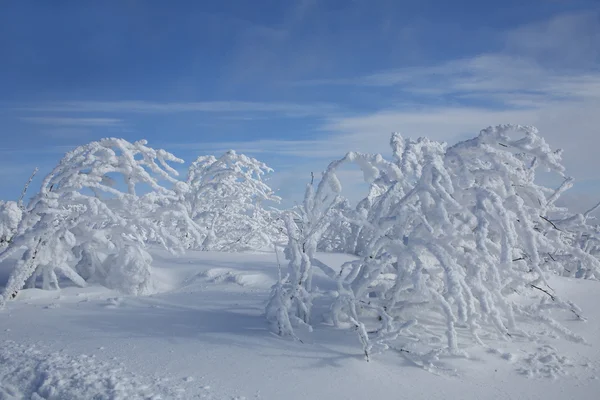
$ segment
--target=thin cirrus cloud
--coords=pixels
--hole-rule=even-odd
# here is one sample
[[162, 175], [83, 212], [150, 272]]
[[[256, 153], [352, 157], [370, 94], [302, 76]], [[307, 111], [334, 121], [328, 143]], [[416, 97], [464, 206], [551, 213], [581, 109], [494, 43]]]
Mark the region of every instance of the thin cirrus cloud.
[[498, 53], [478, 55], [474, 57], [451, 61], [438, 65], [379, 72], [353, 79], [308, 81], [304, 84], [315, 85], [354, 85], [374, 88], [378, 87], [401, 88], [404, 92], [428, 96], [453, 95], [459, 97], [484, 100], [488, 99], [499, 100], [508, 105], [519, 105], [521, 98], [536, 99], [544, 101], [571, 100], [591, 98], [600, 99], [600, 73], [589, 72], [585, 74], [574, 74], [567, 71], [556, 71], [550, 68], [545, 68], [534, 60], [527, 60], [516, 56]]
[[57, 127], [113, 127], [120, 126], [123, 124], [123, 120], [112, 118], [85, 118], [63, 117], [48, 117], [21, 117], [20, 120], [28, 123], [40, 125], [45, 125]]
[[[597, 164], [594, 148], [600, 147], [600, 135], [595, 134], [600, 123], [600, 117], [596, 110], [600, 108], [600, 75], [592, 72], [577, 74], [545, 67], [532, 59], [525, 60], [514, 55], [497, 53], [481, 55], [426, 67], [376, 73], [349, 81], [322, 82], [318, 84], [339, 84], [395, 87], [404, 85], [403, 90], [438, 98], [449, 97], [453, 100], [436, 105], [416, 102], [395, 104], [392, 100], [389, 106], [372, 112], [356, 113], [342, 113], [326, 116], [319, 127], [321, 134], [319, 139], [294, 141], [282, 140], [215, 143], [209, 146], [216, 149], [237, 148], [256, 154], [275, 153], [311, 158], [329, 158], [341, 156], [347, 151], [357, 151], [387, 154], [390, 133], [396, 131], [410, 137], [428, 136], [434, 139], [452, 142], [474, 135], [482, 128], [500, 123], [517, 123], [537, 126], [552, 147], [565, 149], [565, 161], [571, 174], [582, 180], [595, 179], [595, 169], [588, 166]], [[580, 146], [584, 142], [593, 146]]]
[[322, 146], [325, 144], [331, 144], [331, 139], [322, 138], [311, 140], [265, 140], [265, 139], [241, 141], [215, 142], [187, 143], [166, 143], [165, 146], [174, 150], [184, 150], [217, 153], [222, 153], [231, 149], [235, 150], [240, 153], [247, 153], [257, 156], [275, 154], [282, 156], [287, 156], [310, 159], [321, 158], [329, 158], [343, 156], [343, 147], [335, 146]]
[[219, 101], [191, 102], [161, 102], [139, 101], [78, 101], [76, 102], [59, 102], [37, 105], [29, 107], [22, 107], [18, 109], [33, 112], [78, 113], [84, 112], [89, 113], [180, 113], [191, 112], [214, 113], [237, 113], [241, 112], [274, 113], [290, 116], [308, 116], [321, 115], [325, 112], [337, 111], [337, 107], [331, 104], [321, 103], [300, 104], [296, 103], [274, 102]]
[[[409, 137], [426, 136], [451, 142], [473, 135], [486, 126], [504, 123], [516, 123], [537, 126], [552, 147], [565, 149], [564, 160], [569, 172], [580, 180], [594, 181], [600, 189], [596, 172], [600, 167], [595, 149], [600, 148], [600, 114], [600, 72], [597, 67], [600, 56], [600, 14], [595, 12], [560, 15], [548, 20], [519, 27], [504, 34], [504, 46], [501, 50], [419, 67], [377, 71], [350, 79], [322, 79], [297, 83], [303, 85], [351, 87], [366, 91], [384, 91], [389, 94], [389, 105], [374, 111], [350, 116], [334, 116], [326, 120], [321, 129], [331, 133], [320, 146], [340, 145], [370, 152], [386, 152], [390, 132], [399, 131]], [[400, 92], [413, 97], [410, 102], [394, 94]]]
[[[504, 123], [515, 123], [536, 126], [552, 147], [565, 149], [564, 161], [571, 174], [580, 179], [595, 179], [599, 166], [595, 149], [600, 148], [600, 116], [597, 111], [600, 107], [600, 78], [596, 76], [583, 76], [578, 78], [557, 80], [531, 92], [497, 92], [485, 90], [473, 90], [457, 95], [455, 89], [462, 82], [447, 81], [447, 92], [438, 87], [439, 96], [450, 95], [456, 99], [449, 104], [423, 107], [415, 106], [399, 109], [391, 107], [374, 112], [355, 116], [330, 118], [321, 128], [335, 134], [330, 137], [334, 142], [371, 152], [387, 151], [386, 146], [390, 131], [398, 131], [410, 137], [426, 136], [439, 140], [452, 142], [472, 136], [484, 127]], [[504, 79], [509, 83], [512, 78], [499, 76], [498, 87]], [[467, 105], [459, 103], [466, 100], [476, 103]], [[480, 104], [482, 100], [492, 103], [484, 106]]]
[[[243, 125], [244, 121], [284, 118], [307, 118], [292, 127], [299, 131], [306, 126], [307, 138], [285, 134], [286, 125], [281, 124], [283, 134], [270, 139], [248, 134], [253, 140], [229, 140], [224, 136], [213, 142], [183, 143], [164, 143], [160, 145], [175, 153], [187, 151], [218, 153], [232, 148], [267, 160], [282, 156], [293, 165], [274, 177], [280, 187], [306, 181], [307, 172], [322, 170], [329, 160], [343, 156], [348, 151], [389, 154], [388, 141], [391, 132], [398, 131], [409, 137], [426, 136], [451, 143], [477, 134], [481, 128], [502, 123], [517, 123], [537, 126], [552, 148], [565, 148], [564, 159], [569, 173], [579, 180], [595, 181], [600, 164], [595, 150], [600, 147], [600, 112], [600, 37], [600, 21], [598, 11], [554, 16], [547, 20], [521, 26], [499, 34], [497, 48], [490, 47], [479, 53], [454, 55], [439, 62], [422, 62], [418, 67], [394, 68], [394, 64], [382, 65], [381, 69], [368, 69], [350, 79], [339, 79], [338, 76], [352, 76], [351, 70], [333, 72], [330, 77], [314, 73], [315, 79], [290, 82], [289, 93], [300, 90], [304, 99], [302, 103], [280, 101], [267, 97], [268, 101], [205, 101], [183, 102], [137, 100], [133, 101], [68, 101], [28, 104], [17, 109], [28, 114], [22, 121], [52, 128], [78, 128], [113, 127], [127, 122], [133, 126], [148, 115], [179, 117], [180, 113], [216, 116], [209, 122], [221, 124], [221, 118], [239, 121], [240, 132], [250, 132], [257, 125]], [[260, 58], [249, 45], [248, 57], [257, 63], [254, 69], [263, 70], [265, 64], [273, 63], [269, 53]], [[362, 99], [376, 99], [372, 102], [360, 101], [370, 107], [353, 108], [352, 96]], [[245, 74], [253, 70], [240, 60]], [[276, 77], [280, 79], [297, 76], [292, 73]], [[329, 102], [316, 101], [325, 95]], [[278, 131], [280, 125], [271, 128]]]
[[587, 68], [596, 68], [600, 58], [600, 9], [596, 6], [595, 10], [581, 12], [561, 14], [547, 20], [531, 23], [512, 30], [505, 34], [505, 51], [510, 53], [533, 58], [544, 64], [553, 66], [555, 68], [564, 68], [577, 71]]
[[516, 123], [537, 126], [552, 147], [565, 149], [564, 159], [570, 173], [580, 180], [595, 180], [597, 168], [588, 168], [597, 164], [595, 151], [600, 145], [600, 135], [595, 134], [600, 123], [600, 116], [596, 110], [600, 109], [600, 74], [591, 73], [576, 75], [545, 68], [531, 60], [524, 60], [505, 54], [488, 54], [427, 67], [397, 71], [394, 75], [388, 72], [376, 73], [360, 79], [353, 80], [352, 85], [399, 85], [407, 83], [415, 93], [438, 97], [451, 96], [454, 100], [434, 106], [417, 102], [396, 104], [372, 112], [328, 114], [319, 126], [320, 136], [312, 140], [257, 140], [238, 142], [198, 144], [199, 149], [219, 151], [231, 148], [257, 155], [275, 153], [299, 157], [329, 159], [343, 156], [347, 150], [387, 154], [390, 132], [399, 131], [407, 137], [426, 136], [451, 143], [475, 135], [486, 126], [504, 123]]
[[365, 90], [400, 89], [404, 93], [419, 95], [431, 98], [446, 96], [473, 100], [496, 101], [505, 106], [526, 106], [532, 101], [549, 102], [596, 99], [600, 98], [600, 72], [597, 67], [600, 62], [600, 11], [590, 11], [568, 14], [562, 14], [546, 20], [519, 26], [500, 35], [502, 46], [498, 51], [454, 59], [433, 65], [422, 65], [417, 67], [381, 70], [349, 79], [321, 79], [296, 82], [300, 85], [328, 85], [361, 87]]

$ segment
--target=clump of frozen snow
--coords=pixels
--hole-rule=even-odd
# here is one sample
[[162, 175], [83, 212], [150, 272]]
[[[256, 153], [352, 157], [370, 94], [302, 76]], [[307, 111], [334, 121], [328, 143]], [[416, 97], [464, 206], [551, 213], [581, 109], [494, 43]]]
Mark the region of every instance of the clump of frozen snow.
[[567, 375], [570, 368], [574, 367], [573, 363], [565, 356], [560, 355], [557, 349], [549, 345], [544, 345], [539, 347], [533, 352], [528, 354], [519, 361], [521, 365], [518, 369], [519, 373], [531, 378], [557, 378], [564, 375]]
[[252, 272], [233, 270], [225, 268], [211, 268], [200, 275], [204, 276], [210, 282], [214, 283], [227, 282], [234, 283], [241, 286], [254, 287], [259, 287], [268, 288], [272, 286], [274, 282], [270, 276], [260, 272]]
[[11, 201], [4, 201], [0, 200], [0, 250], [7, 246], [17, 230], [18, 225], [22, 218], [22, 211], [17, 202]]

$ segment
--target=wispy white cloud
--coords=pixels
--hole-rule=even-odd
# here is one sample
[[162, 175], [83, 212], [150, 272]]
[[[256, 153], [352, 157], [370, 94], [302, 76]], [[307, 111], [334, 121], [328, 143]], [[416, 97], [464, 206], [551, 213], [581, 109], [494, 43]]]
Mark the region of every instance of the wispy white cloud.
[[584, 74], [570, 71], [558, 71], [542, 66], [534, 60], [507, 54], [485, 54], [463, 59], [451, 61], [438, 65], [379, 72], [370, 75], [348, 80], [325, 80], [308, 82], [308, 84], [323, 85], [359, 85], [367, 87], [392, 87], [399, 88], [404, 92], [428, 97], [451, 96], [475, 100], [495, 100], [507, 105], [525, 105], [532, 100], [550, 102], [570, 100], [600, 99], [600, 73], [591, 71]]
[[[218, 143], [181, 144], [165, 146], [177, 153], [177, 148], [195, 150], [199, 153], [220, 153], [232, 148], [260, 159], [267, 159], [273, 156], [289, 156], [288, 162], [293, 166], [280, 166], [281, 171], [276, 169], [272, 182], [273, 187], [280, 189], [285, 197], [301, 198], [303, 188], [311, 172], [318, 172], [324, 169], [331, 160], [342, 157], [348, 150], [370, 153], [381, 153], [386, 157], [390, 155], [389, 140], [391, 132], [400, 131], [404, 136], [416, 138], [422, 136], [451, 143], [476, 136], [484, 127], [504, 123], [519, 123], [537, 126], [552, 148], [564, 148], [564, 161], [568, 173], [586, 186], [589, 199], [600, 197], [600, 186], [596, 182], [599, 166], [597, 150], [600, 146], [600, 102], [570, 102], [554, 105], [543, 103], [542, 107], [509, 110], [468, 107], [446, 107], [400, 110], [387, 110], [360, 116], [332, 118], [321, 128], [328, 133], [316, 139], [295, 141], [279, 140], [245, 141]], [[343, 181], [345, 195], [355, 200], [366, 193], [363, 185], [355, 183], [363, 180], [354, 172], [347, 172], [349, 178]]]
[[329, 104], [317, 103], [303, 104], [279, 102], [261, 102], [227, 101], [185, 102], [159, 102], [137, 101], [79, 101], [75, 102], [57, 102], [24, 107], [18, 109], [36, 112], [77, 113], [177, 113], [192, 112], [215, 113], [231, 113], [248, 112], [280, 114], [292, 117], [296, 117], [320, 115], [338, 110], [336, 106]]
[[33, 146], [21, 147], [0, 147], [0, 155], [4, 154], [8, 154], [12, 155], [17, 154], [25, 156], [31, 156], [36, 155], [45, 156], [49, 155], [53, 156], [63, 154], [69, 151], [73, 150], [74, 146], [61, 145], [43, 146], [37, 147], [39, 146], [31, 145]]
[[580, 179], [587, 179], [597, 175], [597, 171], [600, 166], [597, 155], [597, 150], [600, 146], [600, 116], [597, 111], [600, 107], [600, 101], [583, 103], [573, 102], [532, 108], [511, 110], [495, 110], [471, 107], [448, 107], [429, 109], [421, 111], [386, 111], [353, 118], [341, 118], [329, 121], [327, 128], [337, 132], [330, 143], [323, 142], [319, 145], [326, 147], [335, 144], [337, 148], [350, 147], [360, 151], [373, 152], [387, 152], [388, 135], [393, 131], [399, 131], [403, 134], [411, 137], [426, 136], [451, 143], [477, 134], [479, 130], [488, 126], [503, 123], [517, 123], [537, 126], [552, 147], [565, 149], [564, 158], [570, 173]]
[[356, 151], [387, 154], [390, 134], [397, 131], [408, 137], [426, 136], [438, 140], [452, 142], [476, 135], [480, 130], [490, 125], [505, 123], [518, 123], [538, 126], [551, 145], [555, 147], [563, 147], [568, 150], [565, 156], [580, 159], [583, 153], [591, 153], [576, 164], [584, 165], [593, 151], [589, 146], [582, 148], [581, 143], [600, 141], [593, 133], [600, 124], [600, 115], [594, 112], [596, 104], [564, 103], [553, 106], [543, 103], [543, 107], [518, 109], [489, 109], [477, 107], [429, 107], [405, 109], [390, 109], [348, 117], [331, 117], [321, 127], [322, 135], [316, 139], [306, 140], [258, 140], [229, 142], [173, 143], [164, 144], [170, 149], [183, 149], [217, 153], [232, 149], [252, 154], [274, 154], [306, 158], [317, 158], [330, 159], [343, 156], [347, 151]]
[[[482, 128], [501, 123], [515, 123], [536, 125], [552, 147], [565, 149], [564, 161], [570, 173], [580, 180], [594, 179], [600, 166], [596, 150], [600, 147], [600, 72], [597, 67], [600, 56], [600, 13], [594, 12], [558, 16], [553, 19], [523, 26], [504, 34], [505, 48], [499, 52], [482, 54], [432, 65], [376, 72], [351, 79], [325, 79], [299, 83], [315, 85], [349, 85], [367, 90], [380, 90], [389, 88], [389, 105], [377, 111], [350, 116], [334, 116], [327, 119], [322, 129], [333, 134], [323, 138], [318, 147], [386, 153], [389, 133], [399, 131], [407, 136], [426, 136], [450, 142], [474, 135]], [[409, 104], [400, 96], [411, 95], [416, 99]], [[393, 103], [397, 97], [400, 104]]]
[[233, 149], [239, 152], [255, 155], [267, 155], [272, 154], [282, 156], [287, 156], [303, 158], [327, 158], [336, 157], [345, 153], [340, 153], [340, 148], [323, 147], [324, 143], [330, 143], [331, 138], [321, 138], [323, 139], [303, 140], [259, 140], [216, 142], [180, 143], [165, 143], [165, 146], [174, 151], [178, 149], [196, 151], [200, 154], [211, 153], [222, 153], [228, 150]]
[[438, 64], [378, 71], [366, 75], [342, 79], [321, 79], [296, 82], [300, 85], [331, 85], [354, 86], [376, 89], [387, 88], [399, 89], [406, 94], [414, 94], [431, 98], [447, 96], [476, 100], [497, 100], [505, 105], [522, 106], [533, 100], [549, 101], [595, 98], [600, 98], [600, 72], [597, 67], [600, 63], [600, 12], [595, 11], [560, 15], [551, 19], [525, 25], [501, 34], [504, 47], [501, 51], [476, 55], [448, 61]]
[[[275, 174], [273, 185], [295, 195], [303, 188], [311, 171], [317, 172], [326, 166], [329, 160], [342, 156], [348, 151], [389, 154], [388, 142], [391, 132], [398, 131], [409, 137], [425, 136], [452, 143], [477, 134], [481, 128], [502, 123], [515, 123], [536, 125], [552, 147], [565, 149], [564, 158], [569, 173], [579, 180], [594, 180], [600, 167], [597, 151], [600, 145], [600, 72], [597, 68], [600, 51], [600, 26], [597, 13], [583, 13], [562, 16], [518, 28], [504, 34], [504, 49], [494, 53], [479, 54], [433, 65], [378, 71], [351, 79], [322, 79], [298, 82], [307, 85], [341, 85], [390, 95], [388, 105], [372, 112], [348, 113], [338, 106], [327, 103], [247, 102], [241, 101], [174, 102], [125, 101], [104, 102], [90, 101], [50, 103], [27, 108], [30, 112], [138, 114], [161, 113], [211, 113], [234, 118], [260, 118], [274, 115], [292, 117], [316, 117], [320, 119], [319, 136], [306, 140], [260, 140], [205, 143], [173, 143], [155, 144], [177, 153], [186, 150], [202, 153], [220, 153], [232, 148], [258, 157], [274, 155], [294, 158], [293, 167]], [[261, 33], [271, 36], [273, 41], [286, 34], [277, 30]], [[356, 175], [349, 171], [349, 178]]]
[[576, 71], [580, 71], [586, 68], [596, 68], [600, 59], [600, 11], [596, 6], [595, 10], [557, 15], [550, 19], [528, 24], [507, 32], [505, 36], [506, 52], [524, 57], [536, 59], [540, 63], [557, 68], [563, 68]]
[[123, 125], [123, 120], [112, 118], [81, 118], [45, 116], [46, 117], [24, 117], [18, 118], [23, 121], [34, 124], [65, 127], [113, 127]]

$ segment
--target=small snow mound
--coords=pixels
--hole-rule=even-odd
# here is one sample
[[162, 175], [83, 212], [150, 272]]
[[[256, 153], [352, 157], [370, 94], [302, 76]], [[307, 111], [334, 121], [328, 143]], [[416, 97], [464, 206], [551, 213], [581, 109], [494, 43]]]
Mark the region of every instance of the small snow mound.
[[0, 400], [33, 399], [39, 400], [82, 399], [112, 400], [181, 398], [175, 391], [161, 386], [149, 380], [144, 379], [126, 371], [122, 368], [98, 360], [94, 357], [83, 355], [75, 357], [62, 353], [47, 353], [33, 346], [27, 346], [5, 340], [0, 350]]
[[521, 366], [516, 370], [521, 374], [531, 378], [557, 378], [560, 376], [568, 375], [567, 368], [574, 366], [566, 357], [559, 355], [557, 350], [553, 347], [549, 345], [540, 346], [535, 352], [529, 354], [520, 360]]
[[201, 275], [211, 280], [216, 280], [232, 272], [230, 269], [222, 268], [212, 268], [200, 274]]
[[268, 288], [274, 284], [274, 280], [264, 273], [232, 270], [224, 268], [212, 268], [199, 275], [202, 276], [211, 282], [216, 283], [233, 283], [245, 287]]
[[110, 298], [106, 299], [106, 303], [104, 305], [105, 308], [116, 308], [120, 307], [122, 302], [122, 298], [118, 297], [114, 297], [116, 298]]

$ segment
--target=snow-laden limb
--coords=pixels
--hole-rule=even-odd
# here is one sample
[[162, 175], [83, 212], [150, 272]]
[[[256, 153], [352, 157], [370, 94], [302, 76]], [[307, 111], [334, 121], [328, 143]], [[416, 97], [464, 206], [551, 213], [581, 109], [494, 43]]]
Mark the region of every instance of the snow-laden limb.
[[189, 166], [187, 182], [190, 189], [185, 198], [185, 205], [189, 215], [203, 230], [201, 237], [186, 237], [189, 247], [195, 249], [225, 251], [239, 251], [265, 248], [282, 237], [281, 233], [283, 229], [277, 210], [265, 208], [264, 203], [278, 203], [280, 199], [267, 184], [264, 180], [264, 176], [273, 171], [267, 165], [255, 159], [230, 150], [218, 158], [211, 156], [201, 156]]
[[[391, 345], [417, 354], [426, 349], [461, 354], [461, 332], [467, 332], [473, 341], [483, 345], [482, 333], [509, 340], [515, 334], [523, 334], [516, 322], [517, 316], [546, 325], [572, 340], [580, 340], [546, 315], [549, 308], [567, 309], [580, 316], [580, 311], [571, 303], [560, 299], [548, 285], [545, 274], [560, 268], [547, 254], [564, 254], [594, 270], [598, 270], [584, 253], [564, 240], [551, 216], [561, 210], [553, 204], [571, 182], [560, 162], [560, 151], [553, 151], [532, 127], [504, 125], [483, 130], [478, 137], [449, 147], [444, 143], [423, 139], [411, 140], [394, 133], [390, 142], [394, 161], [387, 161], [378, 155], [351, 153], [332, 164], [320, 184], [326, 185], [342, 162], [353, 162], [363, 170], [366, 182], [371, 184], [369, 196], [353, 211], [344, 210], [344, 217], [353, 225], [350, 249], [359, 259], [343, 265], [337, 277], [338, 293], [331, 304], [331, 319], [336, 326], [354, 328], [358, 332], [366, 357]], [[289, 270], [291, 277], [300, 273], [310, 277], [310, 266], [319, 266], [330, 276], [332, 270], [314, 259], [314, 252], [306, 254], [298, 251], [297, 241], [290, 240], [288, 251], [301, 256], [292, 257]], [[556, 190], [535, 183], [535, 172], [540, 166], [564, 178], [564, 183]], [[529, 297], [543, 296], [543, 305], [523, 307], [514, 298], [519, 295]], [[309, 222], [314, 226], [332, 226], [330, 213], [321, 213]], [[310, 305], [311, 287], [304, 283], [303, 304]], [[292, 289], [295, 281], [290, 278], [290, 299], [299, 298]], [[313, 195], [308, 191], [306, 204], [314, 205]], [[437, 320], [443, 321], [443, 336], [439, 331]]]
[[[172, 251], [184, 249], [170, 226], [175, 219], [193, 234], [199, 234], [197, 226], [187, 216], [182, 199], [187, 190], [176, 178], [177, 173], [168, 163], [182, 161], [166, 151], [149, 148], [146, 141], [130, 143], [122, 139], [108, 138], [79, 147], [68, 153], [44, 180], [38, 193], [25, 209], [16, 233], [10, 244], [0, 255], [1, 261], [25, 246], [26, 250], [16, 265], [3, 292], [3, 300], [13, 298], [23, 286], [35, 287], [40, 277], [43, 289], [58, 289], [60, 275], [80, 286], [92, 281], [133, 294], [149, 293], [152, 289], [150, 265], [152, 259], [144, 248], [146, 241], [157, 242]], [[138, 195], [140, 187], [150, 193]], [[176, 189], [167, 189], [166, 184], [173, 185]]]

